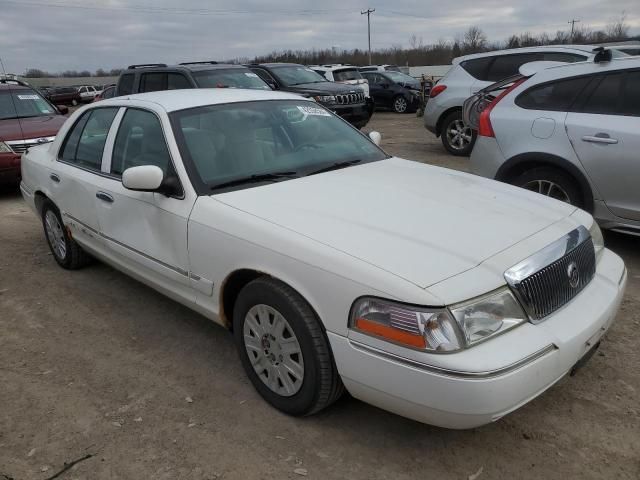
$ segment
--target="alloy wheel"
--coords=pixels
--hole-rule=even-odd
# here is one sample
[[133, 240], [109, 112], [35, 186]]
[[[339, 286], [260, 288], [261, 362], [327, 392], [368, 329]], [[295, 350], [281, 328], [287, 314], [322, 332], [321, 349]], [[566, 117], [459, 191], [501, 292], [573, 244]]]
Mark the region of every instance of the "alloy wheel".
[[65, 260], [67, 251], [66, 241], [63, 228], [58, 219], [57, 215], [52, 210], [48, 210], [45, 215], [45, 226], [49, 243], [53, 252], [60, 260]]
[[547, 180], [533, 180], [522, 185], [523, 188], [567, 203], [571, 203], [571, 199], [569, 195], [561, 186], [554, 182]]
[[456, 150], [463, 150], [471, 143], [473, 138], [472, 129], [464, 124], [464, 123], [461, 119], [457, 119], [449, 124], [446, 133], [448, 142], [451, 147]]
[[246, 314], [243, 329], [243, 336], [246, 352], [253, 368], [259, 378], [270, 390], [279, 395], [287, 397], [295, 395], [301, 388], [304, 378], [304, 362], [300, 344], [291, 326], [282, 314], [272, 307], [264, 304], [259, 304], [252, 307]]
[[398, 113], [404, 113], [407, 109], [407, 102], [405, 98], [403, 97], [397, 97], [394, 102], [394, 110]]

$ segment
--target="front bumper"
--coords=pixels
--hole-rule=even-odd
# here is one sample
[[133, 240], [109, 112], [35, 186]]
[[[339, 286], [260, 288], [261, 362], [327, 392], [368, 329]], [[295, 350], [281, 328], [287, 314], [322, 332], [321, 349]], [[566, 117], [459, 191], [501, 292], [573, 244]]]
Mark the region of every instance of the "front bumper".
[[363, 104], [339, 106], [333, 105], [326, 105], [326, 107], [356, 127], [361, 128], [367, 124], [371, 116], [373, 109], [369, 104], [365, 103]]
[[20, 162], [21, 156], [20, 154], [4, 153], [0, 155], [0, 184], [18, 183], [21, 177]]
[[423, 354], [423, 361], [407, 360], [380, 350], [383, 344], [374, 342], [365, 337], [329, 335], [337, 367], [347, 389], [353, 396], [378, 407], [418, 421], [443, 427], [461, 429], [475, 427], [495, 421], [538, 396], [564, 376], [604, 335], [612, 323], [620, 305], [626, 284], [626, 270], [622, 261], [616, 254], [606, 250], [599, 263], [594, 279], [574, 300], [537, 325], [528, 323], [477, 346], [455, 354], [439, 355], [439, 364], [436, 368], [429, 360], [433, 355]]

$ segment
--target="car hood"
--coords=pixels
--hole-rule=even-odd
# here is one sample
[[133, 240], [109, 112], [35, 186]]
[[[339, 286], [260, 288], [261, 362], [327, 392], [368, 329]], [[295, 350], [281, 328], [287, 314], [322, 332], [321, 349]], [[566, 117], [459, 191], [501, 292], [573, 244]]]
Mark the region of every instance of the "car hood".
[[350, 255], [424, 288], [473, 268], [489, 258], [571, 214], [576, 208], [512, 186], [464, 173], [396, 158], [384, 160], [302, 178], [215, 195], [217, 200]]
[[53, 115], [49, 116], [44, 116], [16, 119], [0, 120], [0, 140], [10, 141], [44, 137], [55, 136], [60, 128], [65, 122], [67, 118], [61, 115]]
[[337, 94], [356, 93], [362, 91], [359, 87], [331, 82], [327, 81], [327, 82], [303, 84], [286, 87], [285, 90], [295, 93], [312, 95]]

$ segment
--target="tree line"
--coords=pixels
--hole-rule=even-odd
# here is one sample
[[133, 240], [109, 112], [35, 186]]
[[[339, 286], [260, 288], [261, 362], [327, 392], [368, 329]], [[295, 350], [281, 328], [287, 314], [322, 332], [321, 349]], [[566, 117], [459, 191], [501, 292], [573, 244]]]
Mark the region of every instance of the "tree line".
[[[554, 34], [545, 33], [533, 34], [526, 32], [512, 35], [505, 40], [490, 42], [480, 27], [472, 26], [465, 32], [451, 41], [440, 40], [432, 44], [424, 44], [422, 37], [412, 34], [407, 48], [400, 46], [393, 46], [383, 49], [372, 50], [371, 55], [373, 64], [422, 65], [443, 65], [450, 64], [453, 58], [463, 55], [501, 49], [561, 44], [598, 44], [636, 39], [640, 37], [629, 37], [629, 27], [625, 20], [627, 15], [623, 14], [618, 20], [607, 25], [602, 30], [595, 30], [583, 25], [574, 29], [573, 34], [567, 31], [558, 31]], [[283, 62], [310, 64], [347, 63], [357, 65], [369, 64], [368, 51], [364, 49], [338, 49], [334, 47], [325, 49], [290, 50], [274, 51], [265, 55], [229, 59], [224, 62], [241, 64], [248, 63]], [[118, 76], [123, 69], [113, 69], [109, 70], [99, 69], [94, 72], [70, 70], [58, 73], [53, 73], [30, 67], [23, 76], [30, 78], [49, 77], [95, 77]]]

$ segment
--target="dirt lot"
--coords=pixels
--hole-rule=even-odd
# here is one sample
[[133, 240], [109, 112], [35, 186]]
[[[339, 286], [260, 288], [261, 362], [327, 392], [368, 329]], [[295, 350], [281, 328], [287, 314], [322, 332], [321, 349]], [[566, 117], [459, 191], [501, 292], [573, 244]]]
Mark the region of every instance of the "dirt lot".
[[[105, 265], [97, 264], [73, 273], [58, 268], [46, 246], [41, 226], [16, 192], [0, 192], [0, 390], [0, 480], [48, 479], [71, 461], [93, 454], [57, 479], [271, 479], [300, 478], [293, 470], [304, 469], [314, 479], [469, 479], [504, 479], [519, 478], [542, 479], [640, 479], [640, 239], [612, 234], [605, 235], [609, 247], [624, 257], [630, 271], [628, 290], [619, 316], [597, 355], [574, 377], [566, 378], [530, 404], [494, 424], [470, 431], [447, 431], [407, 420], [346, 397], [327, 411], [311, 418], [290, 418], [272, 409], [258, 397], [242, 371], [231, 337], [225, 330]], [[439, 141], [427, 134], [416, 117], [378, 113], [370, 126], [383, 132], [385, 149], [400, 156], [464, 170], [468, 162], [445, 155]]]

